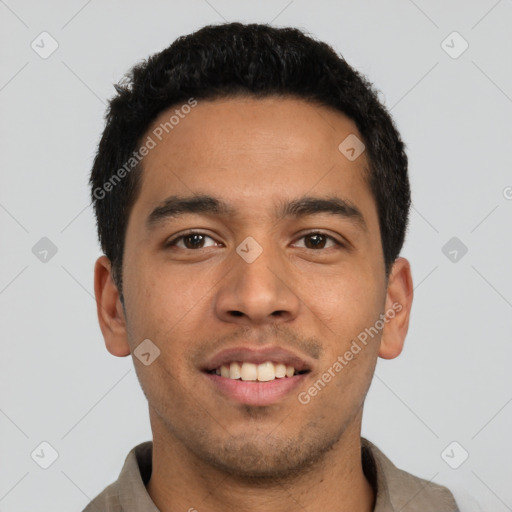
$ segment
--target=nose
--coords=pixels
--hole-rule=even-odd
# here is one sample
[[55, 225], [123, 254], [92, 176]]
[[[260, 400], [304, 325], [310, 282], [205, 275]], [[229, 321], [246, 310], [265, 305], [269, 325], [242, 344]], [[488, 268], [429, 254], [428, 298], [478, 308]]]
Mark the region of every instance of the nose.
[[215, 299], [215, 310], [218, 317], [223, 321], [245, 325], [257, 325], [280, 322], [288, 322], [297, 317], [302, 303], [295, 291], [294, 281], [296, 275], [285, 261], [277, 255], [277, 251], [273, 251], [267, 243], [262, 252], [254, 261], [248, 262], [237, 253], [233, 253], [230, 270], [221, 281]]

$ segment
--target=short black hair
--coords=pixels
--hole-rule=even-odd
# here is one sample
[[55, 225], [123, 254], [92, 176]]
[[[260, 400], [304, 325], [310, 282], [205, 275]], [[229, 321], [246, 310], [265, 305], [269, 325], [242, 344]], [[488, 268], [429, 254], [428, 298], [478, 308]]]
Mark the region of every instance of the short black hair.
[[363, 140], [369, 163], [368, 182], [377, 207], [384, 259], [386, 278], [403, 245], [407, 228], [411, 200], [405, 147], [390, 115], [379, 100], [377, 92], [366, 78], [355, 70], [328, 45], [295, 28], [278, 28], [263, 24], [226, 23], [206, 26], [195, 32], [178, 38], [167, 48], [134, 66], [115, 87], [117, 93], [109, 102], [104, 129], [93, 164], [90, 181], [100, 243], [103, 251], [112, 263], [112, 275], [122, 297], [122, 267], [125, 236], [129, 215], [140, 189], [142, 167], [134, 155], [151, 124], [161, 112], [192, 99], [215, 99], [245, 96], [260, 98], [275, 96], [298, 98], [341, 111], [354, 122]]

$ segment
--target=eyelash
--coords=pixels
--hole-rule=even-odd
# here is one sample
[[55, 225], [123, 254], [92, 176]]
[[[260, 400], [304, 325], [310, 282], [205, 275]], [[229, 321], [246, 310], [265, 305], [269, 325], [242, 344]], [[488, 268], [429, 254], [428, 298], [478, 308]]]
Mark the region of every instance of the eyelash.
[[[191, 231], [184, 234], [178, 236], [172, 239], [165, 243], [165, 248], [169, 248], [175, 246], [177, 242], [189, 236], [196, 235], [202, 235], [211, 239], [214, 240], [211, 236], [203, 232], [199, 231]], [[335, 243], [339, 248], [344, 248], [347, 246], [336, 239], [332, 236], [320, 231], [312, 231], [302, 235], [298, 240], [310, 236], [319, 235], [323, 236], [328, 239]], [[309, 249], [309, 250], [318, 252], [320, 251], [330, 249], [328, 248], [322, 248], [320, 249]], [[203, 248], [193, 249], [184, 248], [183, 250], [196, 251]]]

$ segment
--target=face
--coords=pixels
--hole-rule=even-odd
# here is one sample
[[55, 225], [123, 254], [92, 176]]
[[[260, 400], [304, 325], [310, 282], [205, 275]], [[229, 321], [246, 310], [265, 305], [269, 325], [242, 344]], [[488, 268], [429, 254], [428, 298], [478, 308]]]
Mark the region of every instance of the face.
[[[123, 267], [124, 327], [115, 342], [106, 340], [110, 351], [120, 356], [123, 342], [131, 353], [147, 338], [161, 353], [147, 366], [134, 356], [134, 362], [141, 385], [148, 400], [153, 433], [187, 453], [225, 471], [254, 476], [277, 476], [309, 466], [332, 448], [345, 432], [360, 424], [363, 401], [371, 381], [381, 341], [382, 330], [352, 352], [353, 358], [344, 357], [360, 334], [374, 325], [389, 306], [377, 211], [366, 180], [368, 163], [365, 153], [351, 161], [337, 148], [348, 135], [360, 136], [353, 122], [340, 113], [296, 99], [238, 99], [201, 101], [168, 132], [158, 140], [153, 131], [173, 114], [175, 107], [161, 114], [147, 133], [158, 143], [143, 160], [142, 187], [128, 219]], [[282, 377], [283, 366], [295, 375]], [[236, 378], [239, 365], [243, 379]]]

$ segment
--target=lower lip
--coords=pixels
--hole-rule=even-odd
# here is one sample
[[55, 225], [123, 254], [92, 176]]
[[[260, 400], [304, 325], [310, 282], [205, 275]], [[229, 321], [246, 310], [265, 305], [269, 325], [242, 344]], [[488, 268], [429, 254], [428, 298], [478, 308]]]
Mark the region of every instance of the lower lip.
[[292, 377], [277, 378], [271, 381], [264, 382], [258, 381], [246, 381], [228, 378], [217, 375], [218, 374], [203, 373], [215, 387], [219, 391], [228, 398], [242, 404], [257, 406], [264, 406], [273, 404], [291, 394], [304, 380], [308, 374], [299, 374]]

